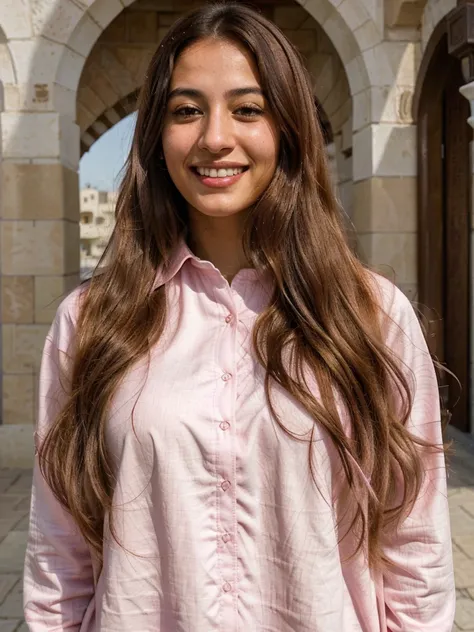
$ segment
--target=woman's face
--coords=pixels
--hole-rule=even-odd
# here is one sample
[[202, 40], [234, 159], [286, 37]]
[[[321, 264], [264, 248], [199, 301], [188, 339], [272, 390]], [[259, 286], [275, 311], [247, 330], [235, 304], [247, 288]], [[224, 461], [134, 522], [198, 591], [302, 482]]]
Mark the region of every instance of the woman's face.
[[184, 51], [177, 61], [172, 77], [163, 136], [163, 150], [168, 171], [175, 185], [192, 208], [207, 216], [224, 217], [236, 214], [249, 208], [267, 188], [276, 168], [279, 145], [279, 135], [263, 94], [257, 70], [251, 56], [243, 46], [224, 40], [206, 39], [194, 44]]

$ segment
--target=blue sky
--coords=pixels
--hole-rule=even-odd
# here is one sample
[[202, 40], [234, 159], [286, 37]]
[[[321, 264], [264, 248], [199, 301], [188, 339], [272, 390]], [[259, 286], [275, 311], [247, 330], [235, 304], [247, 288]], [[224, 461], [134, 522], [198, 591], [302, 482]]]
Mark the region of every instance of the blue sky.
[[80, 161], [80, 187], [82, 188], [88, 185], [101, 190], [117, 190], [120, 174], [130, 147], [136, 115], [132, 114], [115, 125], [98, 139]]

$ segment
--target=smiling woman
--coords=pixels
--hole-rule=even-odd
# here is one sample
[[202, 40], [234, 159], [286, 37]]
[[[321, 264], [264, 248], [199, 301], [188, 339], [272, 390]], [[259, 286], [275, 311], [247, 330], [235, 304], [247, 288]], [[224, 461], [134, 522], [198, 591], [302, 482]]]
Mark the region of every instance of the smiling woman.
[[208, 5], [175, 23], [152, 59], [140, 97], [136, 128], [117, 205], [116, 225], [101, 268], [62, 303], [47, 339], [43, 357], [30, 533], [25, 565], [25, 614], [30, 630], [233, 632], [240, 630], [291, 632], [451, 632], [453, 619], [454, 591], [445, 469], [436, 376], [420, 327], [408, 301], [392, 284], [367, 270], [349, 249], [326, 161], [324, 142], [308, 74], [297, 51], [273, 23], [238, 1]]

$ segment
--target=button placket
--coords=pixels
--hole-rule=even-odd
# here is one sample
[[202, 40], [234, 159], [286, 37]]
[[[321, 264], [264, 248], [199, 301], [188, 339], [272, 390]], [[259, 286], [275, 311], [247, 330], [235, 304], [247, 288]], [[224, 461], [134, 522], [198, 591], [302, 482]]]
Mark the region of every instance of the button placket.
[[219, 293], [219, 301], [221, 309], [225, 310], [221, 315], [222, 329], [216, 357], [221, 369], [219, 378], [217, 419], [216, 420], [217, 432], [218, 468], [216, 473], [218, 477], [218, 510], [216, 514], [216, 530], [219, 535], [216, 544], [216, 550], [219, 560], [222, 604], [221, 602], [222, 619], [230, 620], [234, 615], [234, 603], [236, 592], [235, 572], [236, 566], [236, 553], [232, 535], [235, 530], [235, 455], [234, 422], [236, 391], [236, 339], [237, 333], [235, 309], [232, 290], [226, 289], [226, 293]]

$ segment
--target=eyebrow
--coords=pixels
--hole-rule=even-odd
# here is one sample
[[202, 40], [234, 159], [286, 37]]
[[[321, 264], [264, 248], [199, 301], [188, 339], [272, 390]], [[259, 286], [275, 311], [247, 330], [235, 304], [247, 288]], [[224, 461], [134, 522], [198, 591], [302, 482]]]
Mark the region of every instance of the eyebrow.
[[[229, 90], [224, 94], [225, 98], [233, 98], [242, 96], [246, 96], [250, 94], [255, 94], [263, 97], [264, 94], [261, 88], [257, 86], [251, 86], [247, 87], [237, 88]], [[174, 88], [168, 96], [168, 100], [179, 96], [198, 99], [204, 97], [204, 93], [199, 90], [191, 88]]]

